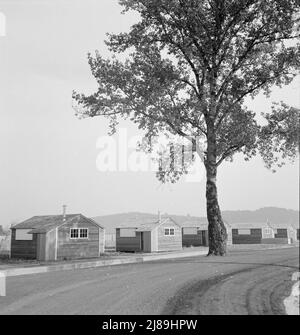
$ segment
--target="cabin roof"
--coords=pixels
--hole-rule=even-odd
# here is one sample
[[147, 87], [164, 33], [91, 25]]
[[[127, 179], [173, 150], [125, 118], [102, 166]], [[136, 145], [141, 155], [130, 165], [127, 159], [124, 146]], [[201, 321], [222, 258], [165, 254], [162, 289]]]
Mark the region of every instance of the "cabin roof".
[[292, 224], [291, 222], [291, 226], [295, 228], [295, 229], [299, 229], [300, 227], [300, 223], [299, 222], [297, 223], [293, 222]]
[[[288, 223], [274, 223], [270, 222], [269, 225], [271, 228], [278, 229], [295, 228], [298, 226], [296, 224]], [[299, 224], [298, 227], [299, 229]]]
[[230, 223], [230, 228], [233, 229], [256, 229], [267, 228], [271, 228], [270, 224], [269, 224], [266, 222], [254, 222], [246, 223], [243, 222], [239, 223]]
[[157, 220], [157, 222], [147, 223], [148, 224], [143, 224], [136, 229], [136, 231], [141, 231], [139, 232], [147, 231], [151, 231], [155, 228], [160, 225], [158, 222]]
[[81, 214], [67, 214], [65, 217], [65, 222], [63, 215], [52, 215], [34, 216], [20, 223], [13, 226], [12, 229], [31, 229], [30, 233], [44, 233], [49, 231], [59, 226], [68, 222], [69, 223], [74, 220], [83, 219], [87, 220], [92, 224], [99, 226], [100, 228], [104, 228], [93, 220], [88, 218]]
[[[146, 225], [150, 230], [152, 227], [152, 225], [157, 225], [158, 221], [158, 217], [157, 214], [151, 214], [135, 212], [130, 213], [126, 213], [99, 217], [94, 218], [96, 222], [98, 222], [105, 227], [107, 233], [114, 232], [116, 228], [132, 228], [145, 229]], [[182, 227], [202, 227], [206, 225], [205, 229], [207, 229], [207, 222], [206, 218], [200, 218], [189, 216], [181, 216], [175, 215], [162, 214], [161, 219], [171, 218], [177, 224]]]
[[172, 223], [180, 227], [180, 226], [175, 220], [170, 217], [164, 217], [160, 219], [162, 220], [161, 221], [155, 220], [157, 221], [141, 224], [139, 227], [138, 226], [136, 231], [151, 231], [157, 227], [162, 225], [168, 222], [168, 221], [172, 221]]
[[180, 227], [180, 226], [175, 220], [170, 217], [162, 217], [160, 223], [159, 220], [149, 220], [142, 222], [140, 220], [128, 222], [125, 224], [117, 226], [116, 229], [137, 229], [135, 230], [139, 232], [147, 231], [151, 231], [157, 227], [163, 224], [167, 223], [168, 220], [173, 222], [176, 225]]
[[178, 224], [183, 228], [200, 228], [204, 230], [206, 230], [208, 227], [208, 222], [203, 220], [187, 220], [180, 223]]

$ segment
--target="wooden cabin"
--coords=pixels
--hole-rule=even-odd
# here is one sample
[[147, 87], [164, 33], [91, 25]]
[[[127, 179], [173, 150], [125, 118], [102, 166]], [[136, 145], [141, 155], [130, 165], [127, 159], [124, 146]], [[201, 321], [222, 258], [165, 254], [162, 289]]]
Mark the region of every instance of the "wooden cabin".
[[116, 250], [123, 252], [157, 252], [178, 250], [182, 250], [182, 236], [181, 227], [171, 218], [163, 218], [155, 221], [145, 223], [145, 222], [138, 224], [134, 227], [133, 226], [116, 228]]
[[103, 227], [94, 221], [81, 214], [70, 214], [66, 215], [57, 215], [35, 216], [16, 225], [11, 228], [11, 258], [30, 259], [36, 259], [42, 261], [48, 261], [85, 258], [99, 257], [104, 250], [104, 241], [105, 237]]
[[105, 228], [105, 251], [109, 252], [112, 251], [116, 251], [116, 232], [117, 228], [136, 228], [144, 224], [151, 223], [155, 222], [158, 218], [158, 216], [153, 214], [142, 213], [136, 212], [127, 213], [115, 214], [104, 216], [99, 216], [92, 219]]
[[259, 222], [257, 223], [238, 223], [230, 224], [231, 228], [232, 236], [232, 244], [257, 244], [266, 243], [267, 240], [274, 239], [274, 235], [272, 229], [267, 222]]
[[[189, 219], [180, 223], [182, 230], [182, 243], [183, 247], [188, 247], [207, 246], [209, 245], [208, 222], [206, 219], [200, 218], [194, 218], [191, 220]], [[225, 220], [224, 223], [228, 235], [227, 240], [227, 245], [232, 245], [232, 239], [231, 228]]]
[[233, 244], [287, 244], [295, 242], [297, 239], [297, 231], [293, 225], [289, 224], [282, 224], [267, 222], [261, 222], [257, 223], [237, 223], [231, 224], [232, 234], [232, 238]]
[[182, 246], [185, 247], [189, 247], [208, 246], [208, 226], [207, 222], [200, 222], [200, 220], [188, 220], [181, 223], [179, 224], [182, 228]]
[[272, 223], [272, 222], [268, 225], [272, 228], [274, 235], [275, 243], [292, 243], [296, 241], [297, 241], [297, 230], [295, 225], [288, 223]]

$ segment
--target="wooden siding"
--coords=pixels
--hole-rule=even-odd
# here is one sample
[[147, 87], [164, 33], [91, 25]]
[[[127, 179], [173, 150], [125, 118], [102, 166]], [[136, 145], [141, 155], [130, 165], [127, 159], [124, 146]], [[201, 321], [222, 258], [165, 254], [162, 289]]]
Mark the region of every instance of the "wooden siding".
[[[58, 229], [58, 240], [57, 259], [71, 259], [82, 258], [99, 257], [99, 242], [100, 244], [100, 249], [103, 250], [103, 229], [100, 237], [99, 235], [99, 227], [91, 223], [90, 221], [82, 218], [76, 222], [71, 222], [61, 226]], [[88, 239], [70, 239], [70, 228], [88, 228]]]
[[37, 260], [44, 261], [46, 260], [46, 234], [44, 233], [42, 234], [35, 234], [37, 239]]
[[116, 233], [113, 233], [109, 232], [111, 233], [105, 233], [105, 251], [116, 251]]
[[262, 229], [250, 229], [250, 234], [240, 234], [238, 233], [238, 229], [232, 229], [232, 243], [235, 244], [260, 244], [262, 239]]
[[141, 232], [136, 232], [136, 237], [120, 237], [120, 230], [118, 227], [116, 230], [116, 251], [123, 252], [138, 252], [142, 251], [141, 248]]
[[143, 242], [142, 245], [143, 243], [142, 250], [144, 252], [151, 252], [152, 250], [151, 239], [152, 241], [151, 236], [151, 231], [145, 231], [147, 232], [142, 232], [142, 233], [141, 237]]
[[153, 229], [151, 232], [151, 252], [157, 252], [158, 250], [158, 233], [157, 229]]
[[55, 260], [55, 256], [56, 238], [56, 229], [53, 230], [48, 232], [47, 234], [46, 241], [46, 245], [45, 260]]
[[232, 230], [225, 222], [225, 226], [227, 234], [227, 244], [228, 246], [233, 244], [232, 231]]
[[[158, 242], [158, 251], [180, 250], [182, 249], [182, 228], [177, 225], [171, 220], [167, 220], [167, 221], [155, 229], [157, 229], [158, 236], [157, 234]], [[165, 228], [174, 228], [174, 231], [175, 235], [165, 236], [164, 232]]]
[[36, 259], [37, 257], [37, 238], [36, 234], [33, 234], [33, 239], [31, 240], [15, 240], [16, 230], [17, 229], [12, 229], [11, 236], [11, 258], [30, 259]]

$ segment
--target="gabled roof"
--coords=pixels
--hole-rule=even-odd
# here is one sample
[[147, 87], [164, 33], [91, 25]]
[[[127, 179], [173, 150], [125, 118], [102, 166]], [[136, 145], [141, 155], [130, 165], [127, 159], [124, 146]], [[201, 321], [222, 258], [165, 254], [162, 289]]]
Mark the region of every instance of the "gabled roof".
[[297, 223], [291, 223], [292, 227], [296, 229], [299, 229], [300, 227], [300, 223], [299, 222]]
[[[113, 233], [116, 228], [139, 228], [149, 224], [150, 226], [153, 224], [157, 224], [158, 220], [158, 215], [156, 214], [143, 213], [135, 212], [130, 212], [132, 213], [127, 213], [108, 215], [107, 216], [95, 217], [94, 220], [104, 226], [107, 233]], [[170, 215], [166, 214], [162, 214], [161, 217], [162, 219], [171, 218], [181, 227], [199, 227], [208, 226], [206, 218], [199, 218], [187, 215], [188, 216]]]
[[65, 217], [65, 222], [63, 215], [51, 215], [39, 216], [35, 216], [20, 223], [12, 227], [12, 229], [31, 229], [30, 233], [45, 233], [61, 225], [68, 223], [72, 221], [83, 219], [88, 221], [93, 224], [101, 228], [104, 228], [93, 220], [88, 218], [81, 214], [67, 214]]
[[146, 224], [142, 224], [135, 230], [138, 231], [151, 231], [156, 228], [168, 222], [169, 221], [171, 221], [179, 227], [181, 226], [174, 220], [170, 217], [165, 217], [161, 219], [161, 221], [160, 223], [157, 219], [155, 222], [144, 223]]

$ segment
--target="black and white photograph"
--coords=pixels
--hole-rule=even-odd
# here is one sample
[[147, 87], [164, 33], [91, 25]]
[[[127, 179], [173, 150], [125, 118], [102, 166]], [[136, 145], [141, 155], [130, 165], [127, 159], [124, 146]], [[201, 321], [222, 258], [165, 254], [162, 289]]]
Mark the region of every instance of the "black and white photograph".
[[[3, 322], [30, 330], [40, 317], [66, 316], [66, 328], [74, 334], [89, 319], [94, 328], [86, 334], [187, 333], [201, 333], [204, 316], [271, 315], [300, 316], [299, 221], [300, 52], [300, 0], [0, 0], [0, 334]], [[55, 326], [48, 318], [48, 327]]]

